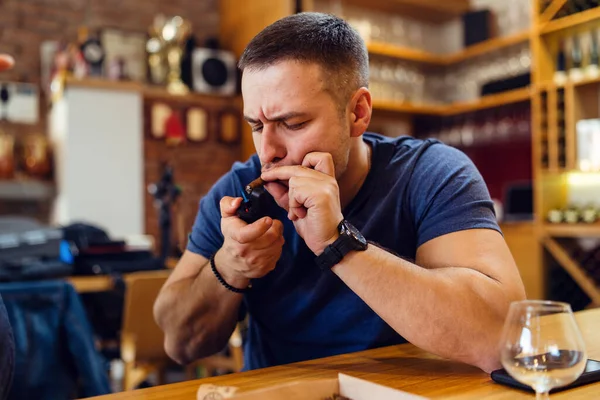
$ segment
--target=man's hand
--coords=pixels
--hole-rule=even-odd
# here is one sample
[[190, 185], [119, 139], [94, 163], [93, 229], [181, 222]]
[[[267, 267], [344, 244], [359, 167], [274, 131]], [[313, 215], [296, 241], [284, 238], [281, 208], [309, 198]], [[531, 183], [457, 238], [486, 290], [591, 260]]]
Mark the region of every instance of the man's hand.
[[14, 60], [11, 56], [4, 54], [0, 54], [0, 72], [6, 70], [11, 69], [14, 64]]
[[281, 255], [284, 242], [283, 231], [283, 225], [280, 221], [267, 217], [262, 218], [251, 224], [246, 223], [236, 216], [236, 211], [241, 203], [242, 198], [234, 198], [225, 196], [220, 202], [221, 216], [221, 227], [224, 237], [224, 244], [216, 256], [215, 263], [219, 271], [227, 283], [235, 287], [242, 288], [248, 286], [249, 279], [260, 278], [275, 268], [277, 262]]
[[[277, 181], [287, 181], [289, 189], [287, 198], [288, 204], [279, 204], [288, 211], [288, 218], [292, 220], [297, 231], [312, 252], [319, 256], [328, 245], [334, 242], [339, 235], [337, 227], [343, 218], [341, 207], [339, 189], [335, 176], [335, 170], [332, 156], [328, 153], [314, 152], [306, 155], [301, 166], [281, 166], [262, 173], [262, 179], [268, 182]], [[271, 188], [267, 183], [266, 188]]]

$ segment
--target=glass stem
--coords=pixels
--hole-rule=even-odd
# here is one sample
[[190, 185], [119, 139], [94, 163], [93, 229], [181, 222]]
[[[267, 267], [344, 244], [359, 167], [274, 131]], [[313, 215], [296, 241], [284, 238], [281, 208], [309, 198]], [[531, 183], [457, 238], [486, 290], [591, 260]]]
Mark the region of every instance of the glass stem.
[[546, 392], [536, 392], [536, 400], [549, 400], [549, 391], [544, 391]]

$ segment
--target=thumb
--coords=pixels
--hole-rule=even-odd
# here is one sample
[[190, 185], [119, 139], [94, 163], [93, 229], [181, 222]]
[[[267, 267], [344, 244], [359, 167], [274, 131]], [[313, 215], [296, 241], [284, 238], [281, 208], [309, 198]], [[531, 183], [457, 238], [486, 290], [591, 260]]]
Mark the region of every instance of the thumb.
[[241, 204], [242, 198], [236, 198], [225, 196], [220, 200], [220, 205], [221, 217], [224, 218], [235, 216], [237, 210]]

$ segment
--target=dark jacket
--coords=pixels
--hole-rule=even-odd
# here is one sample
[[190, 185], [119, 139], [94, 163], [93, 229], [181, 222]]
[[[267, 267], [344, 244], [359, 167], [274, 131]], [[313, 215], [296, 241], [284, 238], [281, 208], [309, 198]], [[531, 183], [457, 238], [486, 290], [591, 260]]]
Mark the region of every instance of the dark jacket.
[[103, 360], [95, 347], [93, 333], [78, 294], [71, 285], [63, 281], [43, 281], [41, 282], [19, 282], [0, 284], [0, 292], [3, 297], [14, 334], [16, 350], [16, 362], [13, 383], [9, 399], [64, 400], [79, 397], [87, 397], [111, 393], [107, 373]]

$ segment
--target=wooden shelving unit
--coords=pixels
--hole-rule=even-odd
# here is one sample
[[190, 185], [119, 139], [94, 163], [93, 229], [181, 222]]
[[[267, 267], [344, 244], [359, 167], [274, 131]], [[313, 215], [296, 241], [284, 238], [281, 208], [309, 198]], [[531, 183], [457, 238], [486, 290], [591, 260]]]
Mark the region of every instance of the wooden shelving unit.
[[432, 53], [418, 49], [410, 48], [382, 42], [371, 42], [367, 44], [367, 49], [371, 55], [382, 56], [415, 62], [434, 65], [446, 65], [445, 56]]
[[459, 52], [444, 57], [445, 65], [450, 65], [465, 61], [471, 58], [499, 50], [508, 47], [527, 42], [529, 40], [531, 32], [528, 30], [507, 36], [495, 38], [470, 46]]
[[208, 102], [217, 107], [225, 107], [229, 105], [239, 105], [239, 96], [219, 96], [203, 94], [192, 92], [181, 95], [177, 95], [170, 93], [163, 87], [149, 85], [128, 81], [113, 81], [105, 79], [88, 78], [82, 79], [68, 78], [65, 83], [66, 86], [99, 89], [142, 92], [145, 98], [158, 100], [163, 99], [172, 102], [178, 102], [192, 105], [197, 103], [204, 104]]
[[542, 12], [538, 19], [539, 24], [545, 23], [551, 20], [558, 11], [566, 4], [567, 0], [555, 0]]
[[586, 24], [600, 19], [600, 7], [598, 7], [578, 13], [540, 24], [539, 30], [542, 35], [548, 34], [572, 28], [584, 28]]
[[600, 237], [600, 223], [586, 224], [580, 223], [578, 224], [545, 224], [543, 227], [545, 233], [550, 236], [555, 237]]
[[422, 115], [429, 115], [438, 116], [444, 115], [444, 111], [446, 106], [440, 105], [413, 104], [407, 102], [403, 103], [399, 103], [391, 101], [377, 100], [373, 100], [373, 109], [378, 110], [395, 112], [403, 114]]
[[436, 54], [421, 50], [407, 47], [397, 46], [392, 44], [380, 42], [371, 42], [367, 44], [367, 48], [370, 54], [379, 56], [383, 56], [420, 63], [441, 66], [448, 66], [469, 60], [469, 59], [528, 41], [530, 36], [530, 31], [524, 31], [516, 34], [504, 37], [494, 38], [468, 47], [463, 50], [453, 54]]
[[457, 103], [447, 106], [446, 113], [445, 115], [454, 115], [507, 105], [517, 103], [528, 101], [531, 99], [531, 94], [532, 92], [530, 88], [524, 88], [509, 91], [502, 93], [484, 96], [476, 101], [471, 102]]
[[450, 116], [467, 113], [500, 106], [522, 102], [529, 101], [532, 93], [530, 88], [524, 88], [510, 91], [503, 93], [485, 96], [477, 100], [470, 102], [464, 102], [445, 105], [434, 105], [402, 103], [398, 103], [382, 101], [374, 101], [373, 104], [374, 109], [379, 110], [392, 111], [400, 113], [420, 115], [445, 116]]
[[566, 173], [577, 170], [576, 137], [576, 124], [580, 119], [600, 118], [600, 78], [585, 78], [579, 81], [569, 81], [559, 86], [553, 82], [557, 49], [560, 41], [573, 34], [583, 33], [600, 25], [600, 7], [595, 8], [561, 18], [555, 18], [556, 13], [565, 5], [566, 0], [555, 0], [541, 13], [538, 0], [532, 0], [535, 18], [531, 43], [533, 63], [532, 80], [534, 90], [532, 105], [533, 153], [534, 157], [533, 168], [536, 223], [538, 227], [540, 247], [545, 249], [561, 266], [581, 288], [592, 301], [592, 305], [600, 306], [600, 283], [594, 281], [570, 254], [565, 241], [557, 240], [571, 238], [600, 238], [600, 222], [589, 224], [551, 224], [546, 221], [547, 212], [551, 209], [568, 206], [571, 201], [569, 184]]
[[438, 23], [447, 21], [451, 19], [459, 17], [470, 8], [470, 0], [447, 0], [443, 1], [433, 0], [371, 0], [367, 2], [364, 0], [342, 0], [343, 4], [359, 6], [367, 6], [371, 9], [392, 13], [404, 15], [419, 20]]

